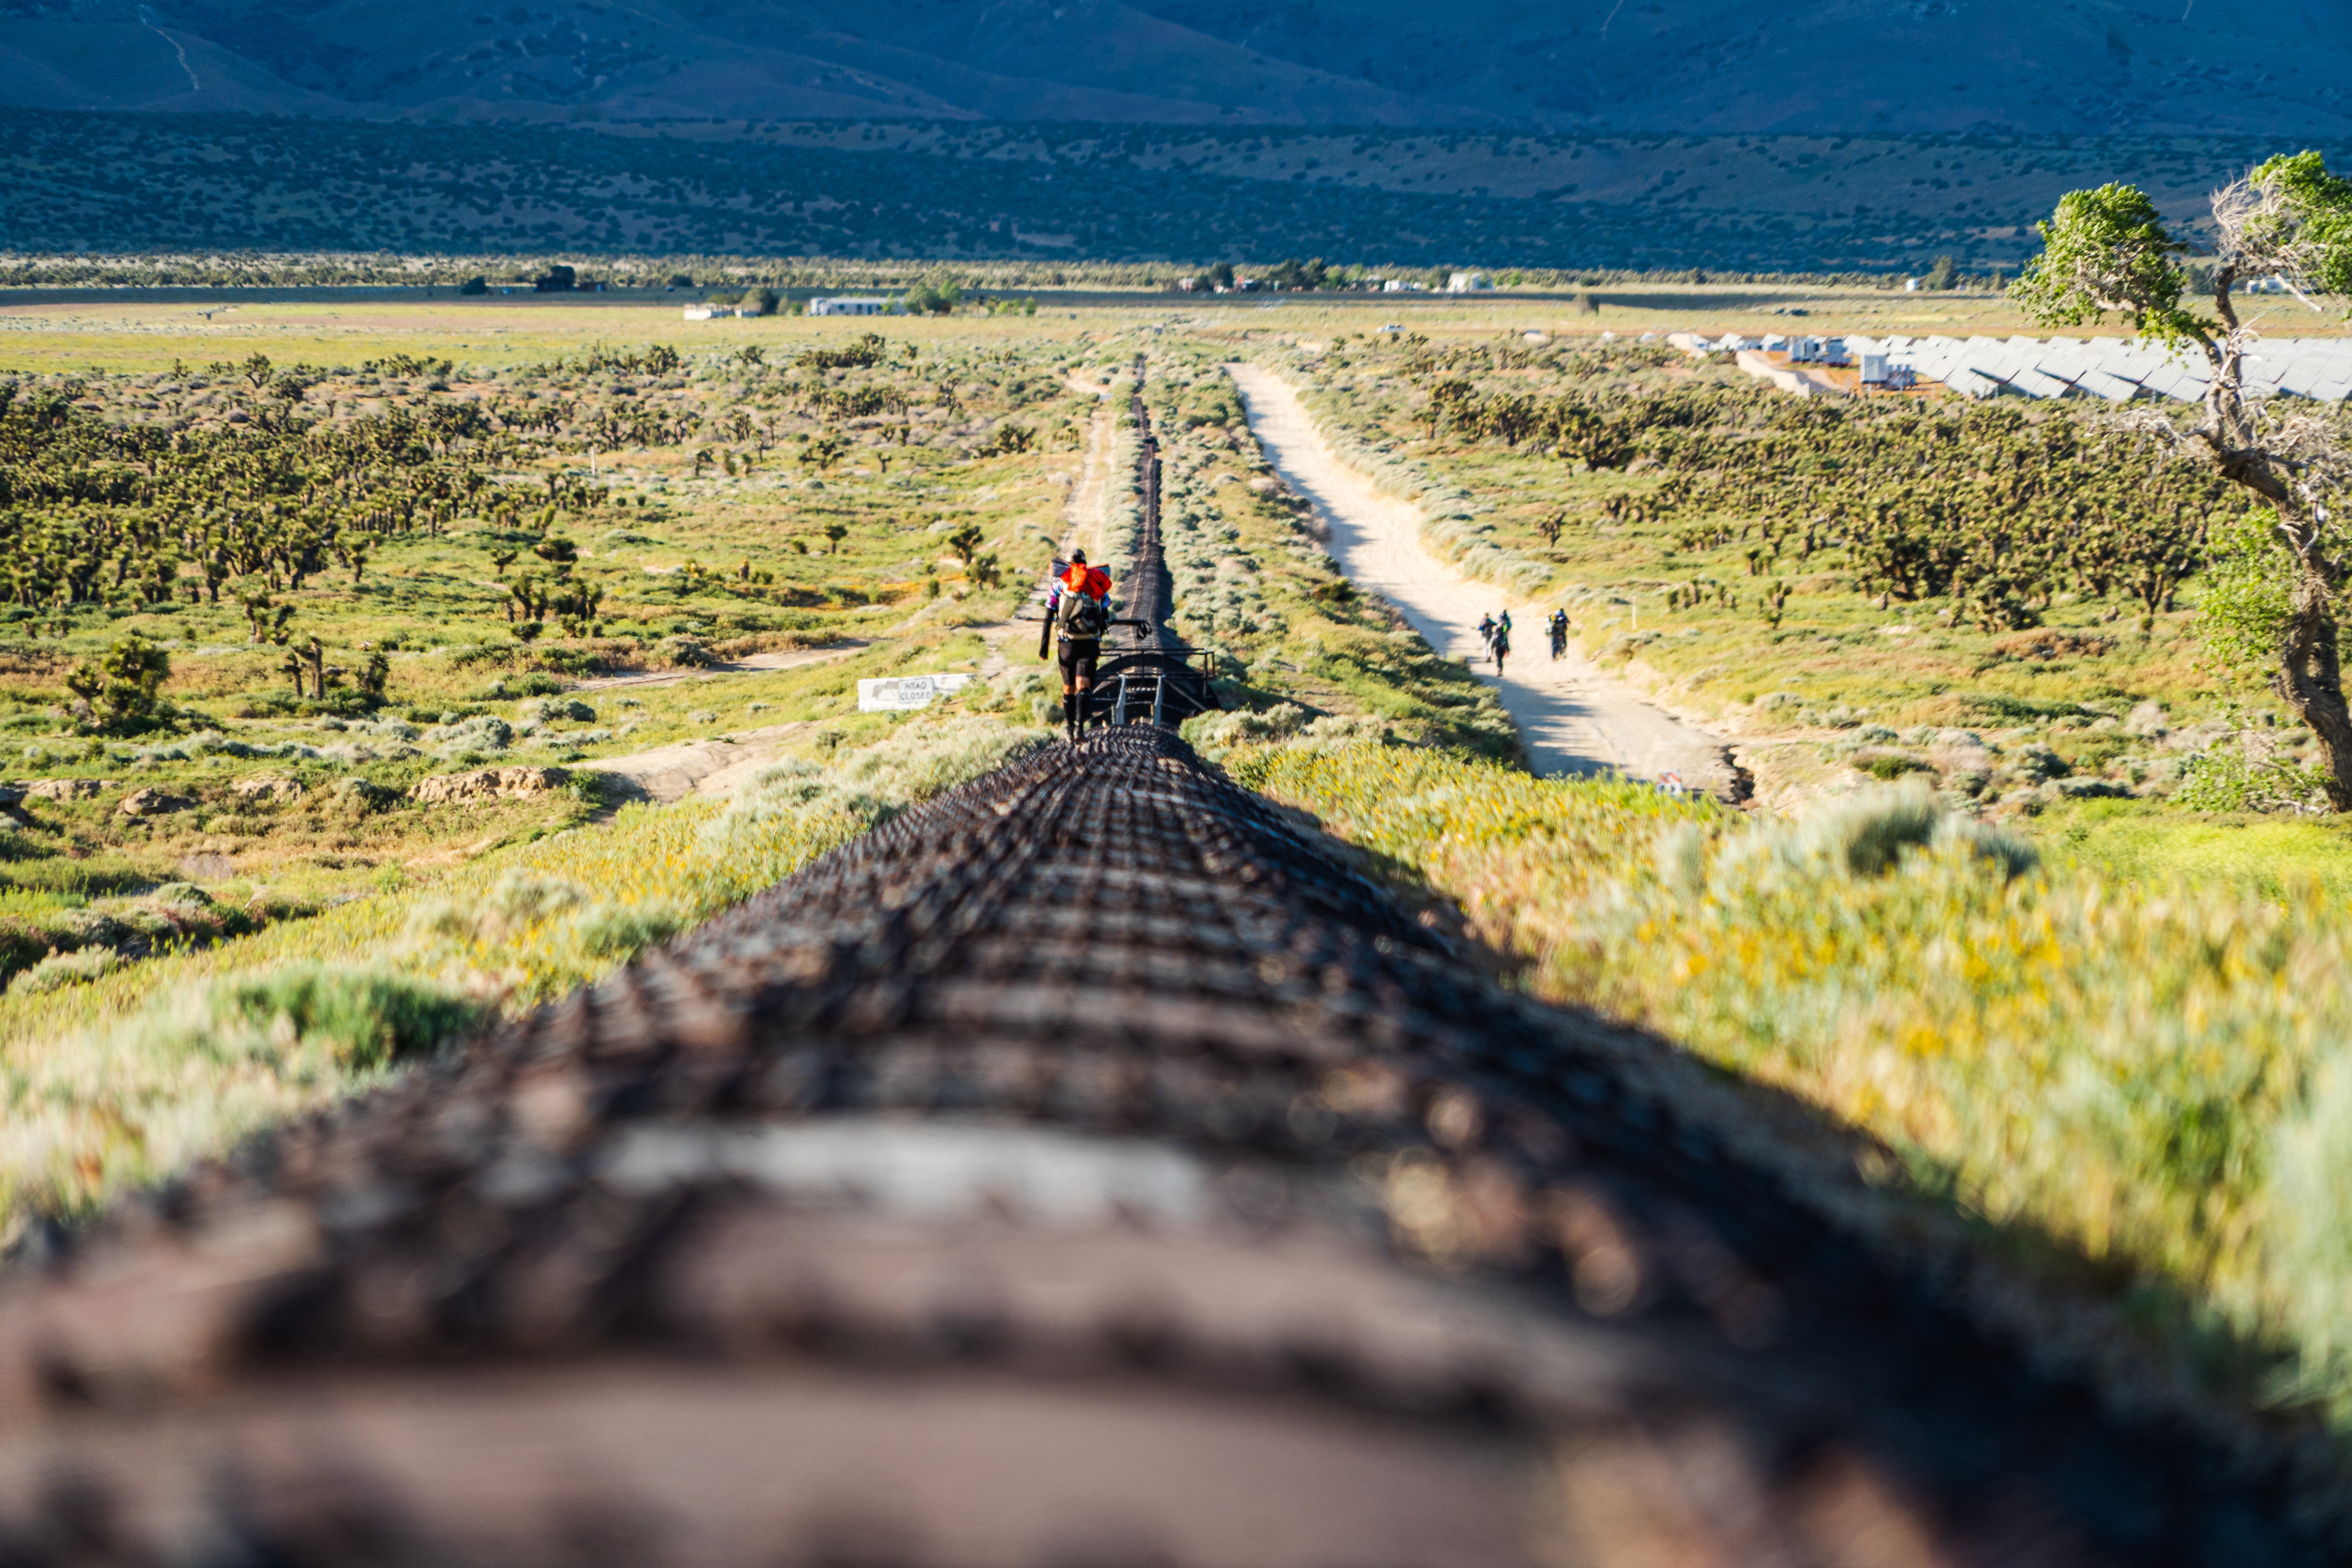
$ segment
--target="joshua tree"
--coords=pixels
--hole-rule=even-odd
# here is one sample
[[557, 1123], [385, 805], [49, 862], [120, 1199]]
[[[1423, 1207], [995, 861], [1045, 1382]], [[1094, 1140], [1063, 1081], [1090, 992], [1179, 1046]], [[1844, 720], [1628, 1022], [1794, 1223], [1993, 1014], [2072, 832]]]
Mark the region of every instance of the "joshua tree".
[[827, 471], [847, 453], [849, 441], [837, 433], [827, 432], [808, 439], [801, 459], [804, 465], [821, 473]]
[[2179, 258], [2186, 251], [2144, 192], [2122, 184], [2068, 194], [2041, 229], [2046, 245], [2009, 293], [2043, 324], [2079, 325], [2118, 311], [2139, 331], [2177, 352], [2199, 351], [2209, 367], [2203, 417], [2185, 433], [2160, 418], [2137, 421], [2256, 496], [2269, 510], [2266, 548], [2278, 552], [2283, 572], [2220, 574], [2251, 591], [2224, 595], [2214, 611], [2217, 647], [2242, 655], [2260, 651], [2276, 695], [2315, 733], [2326, 762], [2330, 805], [2352, 812], [2352, 718], [2342, 684], [2338, 604], [2352, 576], [2327, 497], [2352, 471], [2352, 464], [2327, 422], [2311, 414], [2281, 414], [2248, 393], [2242, 364], [2258, 334], [2240, 318], [2233, 293], [2242, 282], [2274, 277], [2308, 305], [2319, 295], [2352, 296], [2352, 181], [2329, 174], [2317, 152], [2271, 158], [2211, 198], [2217, 248], [2211, 262], [2210, 315], [2189, 301], [2189, 279]]
[[155, 710], [159, 689], [171, 673], [167, 654], [134, 633], [112, 645], [100, 660], [79, 662], [66, 678], [67, 689], [88, 706], [95, 724], [110, 732], [136, 727]]

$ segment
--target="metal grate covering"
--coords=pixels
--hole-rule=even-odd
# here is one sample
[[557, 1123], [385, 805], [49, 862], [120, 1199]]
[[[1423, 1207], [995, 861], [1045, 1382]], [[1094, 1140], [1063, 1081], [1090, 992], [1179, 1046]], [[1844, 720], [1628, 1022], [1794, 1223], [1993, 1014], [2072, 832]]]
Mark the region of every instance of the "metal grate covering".
[[[2286, 1562], [2302, 1560], [2263, 1485], [2178, 1429], [2119, 1426], [1815, 1215], [1654, 1087], [1661, 1049], [1501, 991], [1444, 921], [1412, 913], [1277, 808], [1227, 784], [1163, 730], [1139, 725], [1039, 754], [912, 812], [672, 946], [351, 1106], [278, 1131], [65, 1239], [0, 1296], [0, 1555], [22, 1563], [1124, 1562]], [[1853, 1557], [1891, 1539], [1929, 1555]]]

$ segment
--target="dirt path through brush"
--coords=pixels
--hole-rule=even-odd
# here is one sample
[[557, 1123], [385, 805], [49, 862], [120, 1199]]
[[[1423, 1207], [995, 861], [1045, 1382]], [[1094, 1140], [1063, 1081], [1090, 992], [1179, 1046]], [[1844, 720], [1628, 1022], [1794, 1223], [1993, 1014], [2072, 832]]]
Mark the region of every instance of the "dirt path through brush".
[[1079, 483], [1071, 493], [1065, 512], [1064, 553], [1076, 545], [1098, 557], [1102, 550], [1102, 535], [1115, 426], [1115, 405], [1103, 387], [1086, 384], [1074, 374], [1067, 380], [1073, 390], [1096, 396], [1098, 403], [1088, 426], [1088, 439]]
[[1538, 774], [1591, 773], [1611, 769], [1654, 781], [1675, 774], [1692, 787], [1732, 796], [1740, 782], [1721, 740], [1664, 712], [1572, 648], [1550, 660], [1541, 621], [1552, 605], [1517, 597], [1501, 587], [1469, 578], [1429, 552], [1420, 540], [1420, 513], [1411, 503], [1382, 492], [1337, 457], [1288, 384], [1258, 366], [1235, 363], [1227, 366], [1243, 398], [1252, 432], [1286, 483], [1313, 504], [1330, 534], [1330, 550], [1351, 582], [1393, 604], [1439, 653], [1491, 671], [1492, 665], [1475, 630], [1481, 616], [1509, 607], [1515, 623], [1514, 647], [1500, 684], [1502, 699], [1525, 740], [1532, 764]]
[[736, 732], [724, 737], [684, 741], [623, 756], [586, 760], [572, 765], [575, 772], [596, 772], [614, 780], [619, 796], [668, 805], [694, 796], [725, 798], [761, 768], [773, 762], [786, 741], [817, 728], [814, 721], [799, 721]]
[[868, 641], [852, 638], [823, 648], [756, 653], [719, 665], [592, 678], [574, 683], [568, 690], [596, 691], [634, 687], [667, 686], [687, 681], [743, 674], [774, 672], [848, 657], [869, 647]]
[[[786, 738], [812, 727], [804, 722], [767, 727], [728, 738], [682, 742], [625, 756], [593, 760], [574, 765], [613, 776], [625, 795], [668, 804], [694, 796], [724, 797], [773, 759]], [[1080, 481], [1072, 490], [1064, 513], [1064, 551], [1078, 544], [1098, 553], [1111, 458], [1115, 407], [1106, 397], [1092, 418]], [[823, 649], [751, 655], [723, 667], [601, 678], [581, 682], [572, 689], [589, 691], [667, 684], [728, 675], [789, 668], [849, 656], [870, 645], [859, 640]], [[1034, 649], [1025, 647], [1034, 619], [970, 626], [988, 647], [978, 674], [985, 680], [1005, 669], [1010, 657], [1031, 660]], [[1072, 380], [1073, 388], [1099, 395], [1101, 390]]]

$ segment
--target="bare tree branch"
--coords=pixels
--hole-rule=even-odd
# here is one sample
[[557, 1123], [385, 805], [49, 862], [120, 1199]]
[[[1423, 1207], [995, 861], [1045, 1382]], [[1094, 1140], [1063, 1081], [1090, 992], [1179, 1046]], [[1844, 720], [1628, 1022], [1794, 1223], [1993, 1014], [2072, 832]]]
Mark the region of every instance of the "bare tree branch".
[[2213, 193], [2210, 205], [2217, 239], [2217, 260], [2241, 277], [2268, 277], [2279, 282], [2296, 299], [2316, 312], [2325, 310], [2313, 296], [2327, 292], [2315, 281], [2326, 249], [2312, 236], [2303, 212], [2278, 181], [2242, 176]]

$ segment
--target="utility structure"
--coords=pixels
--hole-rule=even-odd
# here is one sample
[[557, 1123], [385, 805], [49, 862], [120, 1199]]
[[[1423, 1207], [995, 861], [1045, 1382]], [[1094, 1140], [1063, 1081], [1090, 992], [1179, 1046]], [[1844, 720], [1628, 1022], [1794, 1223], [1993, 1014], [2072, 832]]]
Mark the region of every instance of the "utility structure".
[[[1043, 749], [915, 809], [614, 974], [76, 1226], [34, 1226], [0, 1286], [0, 1560], [30, 1564], [1052, 1563], [2038, 1563], [2289, 1564], [2341, 1561], [2342, 1535], [2263, 1439], [2158, 1413], [2114, 1415], [2079, 1377], [1961, 1312], [2000, 1288], [1958, 1228], [1904, 1221], [1898, 1255], [1869, 1227], [1851, 1139], [1736, 1092], [1657, 1040], [1527, 999], [1441, 906], [1411, 903], [1304, 822], [1202, 764], [1168, 726], [1162, 719]], [[1129, 607], [1160, 603], [1139, 568]]]

